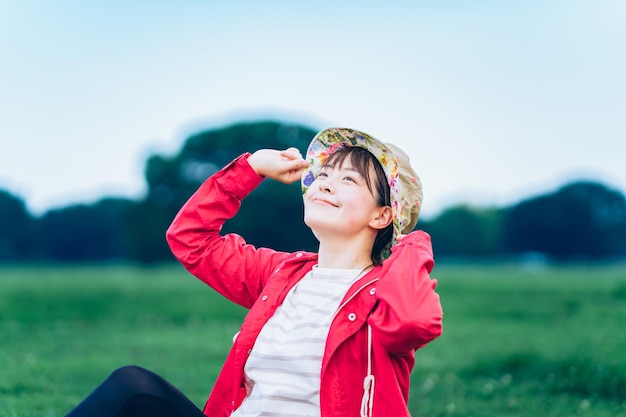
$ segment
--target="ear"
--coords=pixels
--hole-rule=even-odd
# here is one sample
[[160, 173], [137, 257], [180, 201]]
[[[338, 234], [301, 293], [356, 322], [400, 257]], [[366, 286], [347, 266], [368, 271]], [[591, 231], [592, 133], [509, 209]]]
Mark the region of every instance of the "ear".
[[387, 206], [382, 207], [378, 207], [375, 209], [374, 218], [370, 221], [369, 225], [373, 228], [379, 230], [386, 228], [393, 220], [391, 207]]

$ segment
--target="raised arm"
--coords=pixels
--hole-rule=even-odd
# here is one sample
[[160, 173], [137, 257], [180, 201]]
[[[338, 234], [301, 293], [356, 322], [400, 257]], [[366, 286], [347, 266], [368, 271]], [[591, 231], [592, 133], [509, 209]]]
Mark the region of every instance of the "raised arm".
[[236, 234], [219, 235], [225, 220], [233, 217], [239, 209], [243, 199], [267, 177], [287, 182], [297, 175], [303, 161], [294, 150], [279, 151], [273, 150], [260, 150], [251, 155], [244, 154], [206, 180], [181, 209], [167, 230], [166, 237], [173, 254], [187, 270], [230, 300], [247, 308], [251, 307], [258, 296], [270, 273], [288, 254], [264, 248], [257, 248], [246, 243], [242, 237]]

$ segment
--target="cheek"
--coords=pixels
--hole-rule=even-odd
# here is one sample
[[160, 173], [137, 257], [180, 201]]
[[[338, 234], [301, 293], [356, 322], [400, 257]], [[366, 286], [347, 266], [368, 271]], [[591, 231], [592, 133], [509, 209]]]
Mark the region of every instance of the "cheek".
[[316, 195], [317, 194], [315, 190], [311, 187], [306, 191], [306, 192], [303, 197], [303, 200], [305, 208], [306, 208], [307, 204], [310, 204], [310, 202]]
[[368, 210], [373, 208], [377, 206], [377, 203], [374, 197], [367, 191], [360, 190], [345, 195], [345, 202], [354, 208], [358, 208], [360, 210]]

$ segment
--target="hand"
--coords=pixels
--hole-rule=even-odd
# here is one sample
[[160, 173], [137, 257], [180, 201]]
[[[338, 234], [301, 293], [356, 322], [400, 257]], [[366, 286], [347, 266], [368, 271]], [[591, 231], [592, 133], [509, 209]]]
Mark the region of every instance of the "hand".
[[298, 149], [292, 147], [282, 151], [270, 149], [262, 149], [255, 152], [248, 157], [248, 162], [257, 174], [269, 178], [288, 184], [300, 180], [302, 173], [309, 165], [303, 158]]

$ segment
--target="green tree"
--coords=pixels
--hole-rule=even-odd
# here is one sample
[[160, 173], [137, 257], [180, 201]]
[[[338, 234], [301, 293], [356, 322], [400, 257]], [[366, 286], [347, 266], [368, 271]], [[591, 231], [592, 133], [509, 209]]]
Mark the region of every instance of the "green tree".
[[20, 198], [6, 191], [0, 190], [0, 260], [23, 260], [28, 258], [32, 255], [31, 250], [33, 241], [32, 237], [33, 229], [33, 220], [27, 210], [24, 201]]
[[41, 258], [50, 260], [71, 261], [130, 260], [128, 234], [127, 236], [129, 213], [136, 203], [130, 200], [122, 199], [106, 198], [92, 205], [74, 205], [48, 212], [37, 222], [38, 242], [38, 252]]
[[505, 249], [510, 252], [539, 252], [560, 259], [584, 259], [622, 256], [626, 255], [626, 200], [623, 194], [595, 182], [582, 181], [566, 185], [552, 193], [522, 201], [509, 209], [503, 227]]
[[496, 255], [499, 251], [501, 210], [497, 209], [481, 209], [463, 205], [458, 205], [445, 210], [433, 220], [418, 223], [418, 227], [420, 227], [431, 235], [433, 242], [433, 249], [437, 255], [448, 256], [460, 256], [483, 257]]
[[[179, 153], [172, 156], [153, 155], [148, 159], [145, 170], [145, 176], [148, 187], [146, 198], [137, 206], [133, 218], [133, 252], [141, 262], [155, 262], [172, 258], [164, 239], [165, 232], [175, 215], [185, 202], [208, 177], [245, 152], [252, 152], [261, 148], [282, 149], [295, 146], [304, 154], [309, 143], [316, 131], [298, 125], [269, 121], [236, 124], [219, 129], [204, 131], [187, 138]], [[302, 222], [302, 202], [299, 184], [286, 185], [268, 180], [261, 184], [243, 203], [239, 214], [225, 225], [224, 232], [236, 232], [244, 236], [249, 243], [285, 250], [315, 249], [315, 239]]]

